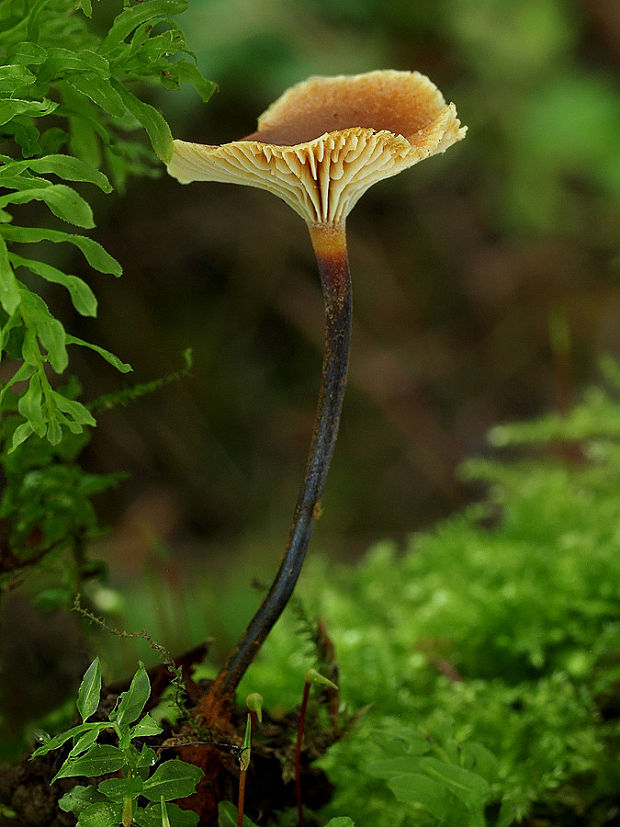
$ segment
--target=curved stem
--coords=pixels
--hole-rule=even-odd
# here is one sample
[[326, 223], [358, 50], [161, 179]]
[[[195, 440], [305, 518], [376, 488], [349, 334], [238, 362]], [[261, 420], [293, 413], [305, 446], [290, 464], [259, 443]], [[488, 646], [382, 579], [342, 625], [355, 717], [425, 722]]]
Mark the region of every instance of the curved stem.
[[335, 225], [308, 225], [320, 273], [325, 307], [325, 345], [321, 386], [310, 447], [288, 544], [275, 578], [268, 592], [198, 710], [207, 718], [211, 717], [232, 700], [235, 689], [289, 600], [301, 571], [336, 440], [347, 376], [351, 321], [351, 290], [344, 223]]

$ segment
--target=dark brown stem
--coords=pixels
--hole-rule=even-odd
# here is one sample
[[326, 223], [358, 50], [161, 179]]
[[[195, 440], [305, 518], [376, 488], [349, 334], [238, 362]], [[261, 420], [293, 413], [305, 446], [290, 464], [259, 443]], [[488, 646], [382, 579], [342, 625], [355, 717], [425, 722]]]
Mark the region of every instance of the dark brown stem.
[[198, 710], [206, 720], [213, 720], [232, 701], [235, 689], [289, 600], [301, 571], [336, 440], [347, 376], [351, 321], [351, 290], [344, 224], [332, 225], [317, 224], [309, 226], [312, 241], [320, 273], [326, 313], [325, 340], [322, 379], [312, 438], [288, 544], [275, 578], [269, 590]]

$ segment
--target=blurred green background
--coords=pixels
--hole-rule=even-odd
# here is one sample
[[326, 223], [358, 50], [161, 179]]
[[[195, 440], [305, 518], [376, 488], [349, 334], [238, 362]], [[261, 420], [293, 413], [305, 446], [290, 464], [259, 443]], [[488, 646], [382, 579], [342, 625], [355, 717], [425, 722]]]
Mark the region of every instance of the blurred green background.
[[[338, 445], [310, 551], [354, 561], [378, 538], [400, 541], [446, 515], [479, 493], [458, 483], [454, 467], [466, 456], [487, 451], [484, 434], [492, 424], [569, 406], [582, 386], [595, 378], [597, 354], [620, 354], [620, 303], [618, 245], [620, 178], [620, 109], [617, 104], [620, 27], [616, 4], [607, 0], [337, 0], [194, 0], [181, 22], [205, 75], [220, 85], [208, 106], [190, 90], [152, 97], [168, 118], [175, 136], [214, 144], [251, 133], [257, 117], [286, 87], [312, 74], [358, 73], [378, 68], [416, 69], [430, 76], [470, 129], [464, 142], [367, 192], [347, 222], [354, 290], [354, 321], [350, 378]], [[104, 520], [113, 527], [95, 551], [110, 567], [110, 584], [124, 592], [127, 626], [139, 623], [173, 649], [186, 648], [211, 634], [217, 637], [215, 657], [222, 657], [259, 601], [250, 580], [269, 581], [284, 548], [310, 435], [321, 366], [322, 308], [319, 282], [306, 229], [297, 215], [270, 194], [238, 187], [198, 183], [185, 187], [164, 176], [130, 183], [124, 199], [99, 199], [96, 236], [125, 266], [122, 280], [98, 279], [99, 320], [71, 322], [72, 331], [109, 348], [134, 366], [132, 381], [146, 381], [180, 367], [184, 348], [194, 348], [194, 375], [132, 405], [102, 415], [86, 460], [97, 472], [129, 470], [131, 478], [104, 500]], [[71, 357], [89, 399], [129, 381], [86, 352]], [[114, 593], [99, 593], [100, 609], [117, 605]], [[235, 598], [217, 599], [233, 583]]]

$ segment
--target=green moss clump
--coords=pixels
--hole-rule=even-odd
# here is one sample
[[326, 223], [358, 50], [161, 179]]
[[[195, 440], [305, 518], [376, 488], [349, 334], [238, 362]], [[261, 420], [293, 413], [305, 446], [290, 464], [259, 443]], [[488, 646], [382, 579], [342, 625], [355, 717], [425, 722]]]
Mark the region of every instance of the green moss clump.
[[[348, 814], [359, 823], [380, 826], [440, 824], [433, 807], [407, 800], [379, 760], [410, 757], [412, 772], [419, 772], [416, 742], [425, 737], [446, 763], [463, 766], [468, 743], [482, 745], [497, 761], [479, 770], [489, 787], [470, 812], [471, 824], [510, 825], [535, 816], [541, 823], [603, 825], [618, 804], [620, 727], [620, 472], [618, 367], [607, 361], [605, 371], [613, 389], [592, 391], [565, 417], [550, 416], [528, 425], [503, 426], [493, 436], [520, 453], [507, 461], [479, 460], [468, 463], [461, 473], [489, 484], [489, 497], [426, 533], [413, 536], [403, 551], [388, 541], [375, 546], [356, 568], [337, 566], [323, 559], [311, 558], [301, 594], [307, 609], [323, 619], [336, 647], [343, 698], [354, 708], [372, 705], [353, 735], [333, 748], [323, 763], [339, 788], [329, 814]], [[294, 633], [295, 620], [290, 614], [275, 631], [251, 676], [252, 686], [268, 697], [294, 703], [306, 653]]]

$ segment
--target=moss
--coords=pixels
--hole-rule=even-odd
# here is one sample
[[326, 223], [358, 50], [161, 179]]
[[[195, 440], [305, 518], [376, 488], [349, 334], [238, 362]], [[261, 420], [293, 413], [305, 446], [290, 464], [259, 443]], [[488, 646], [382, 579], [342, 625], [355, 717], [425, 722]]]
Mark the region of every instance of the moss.
[[[307, 610], [323, 619], [336, 647], [343, 696], [355, 709], [371, 704], [354, 735], [333, 748], [323, 764], [339, 788], [328, 814], [346, 813], [363, 825], [438, 824], [428, 810], [396, 799], [385, 780], [368, 775], [373, 761], [401, 754], [395, 741], [377, 741], [377, 732], [398, 728], [409, 732], [411, 741], [430, 732], [438, 744], [481, 744], [497, 758], [497, 771], [486, 800], [486, 823], [515, 823], [533, 813], [554, 823], [603, 824], [620, 786], [616, 758], [619, 744], [620, 630], [617, 609], [620, 592], [620, 533], [618, 519], [620, 460], [615, 426], [620, 410], [615, 392], [598, 389], [564, 417], [502, 428], [503, 440], [513, 446], [510, 459], [469, 463], [465, 473], [489, 484], [488, 498], [423, 534], [413, 536], [403, 551], [388, 541], [375, 546], [356, 567], [336, 565], [317, 557], [310, 560], [301, 593]], [[294, 703], [304, 660], [312, 655], [301, 647], [291, 613], [277, 629], [251, 675], [252, 685], [270, 698]], [[576, 429], [575, 420], [588, 424]]]

